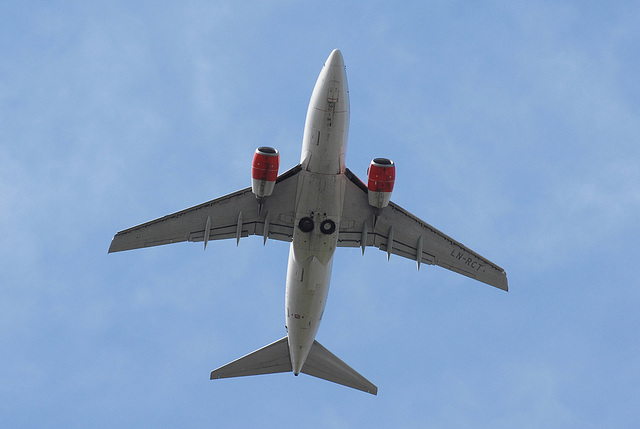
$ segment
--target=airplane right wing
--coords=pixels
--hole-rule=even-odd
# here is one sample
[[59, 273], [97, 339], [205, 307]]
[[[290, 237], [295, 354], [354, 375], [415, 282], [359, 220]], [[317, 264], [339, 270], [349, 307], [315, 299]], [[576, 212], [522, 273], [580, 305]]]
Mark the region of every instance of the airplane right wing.
[[187, 241], [205, 242], [205, 249], [208, 240], [227, 239], [238, 239], [251, 235], [263, 235], [265, 242], [267, 238], [291, 242], [293, 237], [295, 202], [298, 180], [294, 179], [301, 170], [302, 166], [298, 165], [279, 176], [272, 195], [266, 198], [260, 211], [257, 200], [250, 187], [216, 199], [142, 224], [119, 232], [114, 236], [108, 253]]
[[461, 244], [392, 202], [376, 216], [375, 209], [368, 204], [367, 187], [348, 168], [345, 173], [347, 180], [343, 212], [338, 239], [338, 247], [361, 247], [363, 252], [366, 246], [374, 246], [386, 252], [388, 256], [393, 254], [417, 261], [419, 269], [421, 263], [434, 264], [506, 291], [508, 290], [508, 283], [505, 271], [497, 265]]

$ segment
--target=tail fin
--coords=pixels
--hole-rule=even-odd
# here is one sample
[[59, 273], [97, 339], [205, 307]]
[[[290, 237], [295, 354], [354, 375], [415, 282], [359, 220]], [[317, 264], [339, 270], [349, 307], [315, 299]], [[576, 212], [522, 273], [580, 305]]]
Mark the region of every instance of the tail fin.
[[[288, 339], [285, 337], [277, 341], [221, 367], [211, 372], [210, 379], [215, 379], [264, 374], [292, 371], [289, 353]], [[301, 372], [339, 384], [376, 395], [377, 395], [377, 387], [325, 348], [315, 340], [306, 361], [303, 366]]]

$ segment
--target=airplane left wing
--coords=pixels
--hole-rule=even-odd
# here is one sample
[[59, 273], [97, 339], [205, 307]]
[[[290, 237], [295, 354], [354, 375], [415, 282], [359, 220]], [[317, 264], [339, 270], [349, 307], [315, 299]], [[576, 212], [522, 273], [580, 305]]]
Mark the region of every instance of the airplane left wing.
[[265, 199], [261, 209], [250, 187], [210, 201], [145, 223], [119, 232], [115, 235], [109, 249], [109, 253], [186, 241], [205, 242], [205, 248], [208, 241], [213, 240], [245, 237], [249, 235], [262, 235], [265, 241], [269, 238], [292, 242], [293, 232], [296, 190], [298, 181], [294, 179], [302, 168], [298, 165], [278, 177], [273, 194]]
[[388, 257], [393, 254], [417, 261], [419, 270], [421, 263], [434, 264], [501, 289], [507, 291], [508, 285], [506, 274], [502, 268], [451, 238], [392, 202], [376, 216], [375, 209], [368, 204], [367, 187], [348, 168], [345, 173], [348, 179], [345, 191], [345, 199], [337, 246], [346, 247], [361, 247], [363, 252], [366, 246], [374, 246], [386, 252]]

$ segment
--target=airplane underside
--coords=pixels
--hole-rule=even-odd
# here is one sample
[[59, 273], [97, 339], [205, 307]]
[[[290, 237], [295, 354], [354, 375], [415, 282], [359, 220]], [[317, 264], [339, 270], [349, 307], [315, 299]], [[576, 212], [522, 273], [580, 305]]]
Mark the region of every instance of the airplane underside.
[[224, 239], [239, 239], [251, 235], [262, 236], [265, 244], [268, 239], [290, 242], [290, 249], [286, 285], [285, 314], [287, 336], [211, 372], [210, 378], [214, 379], [283, 372], [303, 373], [377, 395], [377, 387], [321, 345], [315, 340], [327, 300], [335, 250], [339, 247], [361, 247], [363, 255], [366, 247], [376, 247], [385, 252], [415, 261], [419, 270], [422, 264], [439, 266], [506, 291], [508, 287], [506, 273], [502, 268], [390, 201], [395, 181], [395, 164], [387, 158], [374, 158], [370, 164], [366, 184], [357, 178], [345, 165], [349, 120], [349, 95], [343, 58], [339, 50], [334, 50], [326, 61], [313, 90], [306, 119], [300, 164], [279, 175], [279, 151], [270, 147], [259, 147], [255, 152], [252, 165], [252, 186], [207, 202], [119, 232], [113, 237], [109, 253], [180, 242], [203, 242], [205, 250], [209, 241]]

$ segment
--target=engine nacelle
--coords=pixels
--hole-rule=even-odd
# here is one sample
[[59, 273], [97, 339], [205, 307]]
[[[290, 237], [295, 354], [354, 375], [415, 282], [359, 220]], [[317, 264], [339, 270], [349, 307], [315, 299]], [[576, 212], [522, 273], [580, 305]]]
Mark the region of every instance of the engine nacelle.
[[279, 162], [279, 154], [278, 150], [270, 147], [260, 147], [255, 150], [252, 165], [252, 191], [258, 199], [270, 196], [273, 192], [278, 174]]
[[395, 181], [395, 165], [392, 160], [384, 158], [374, 158], [371, 162], [368, 172], [368, 196], [369, 204], [373, 207], [380, 209], [384, 208], [389, 204]]

